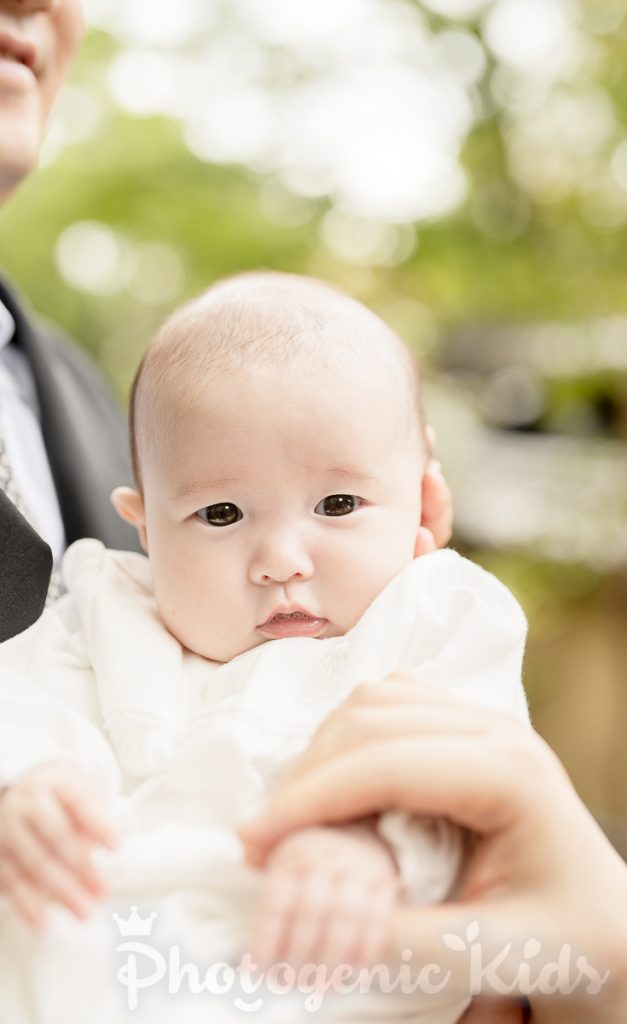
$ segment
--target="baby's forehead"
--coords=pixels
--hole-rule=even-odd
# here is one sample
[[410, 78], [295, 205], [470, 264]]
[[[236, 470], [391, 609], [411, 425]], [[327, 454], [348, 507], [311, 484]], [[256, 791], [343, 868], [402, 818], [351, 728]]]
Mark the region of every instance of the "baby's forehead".
[[255, 277], [228, 281], [215, 287], [185, 311], [169, 335], [175, 348], [186, 345], [190, 358], [182, 361], [183, 368], [187, 365], [191, 377], [202, 367], [215, 374], [253, 365], [271, 368], [315, 371], [340, 370], [363, 376], [372, 373], [379, 375], [386, 369], [404, 383], [415, 371], [408, 352], [403, 343], [379, 317], [366, 307], [322, 282], [278, 275], [269, 279]]
[[394, 431], [421, 430], [422, 412], [417, 368], [402, 340], [371, 310], [320, 281], [283, 275], [248, 275], [243, 279], [223, 282], [173, 316], [148, 353], [133, 404], [136, 452], [154, 448], [164, 430], [177, 434], [176, 423], [185, 411], [193, 416], [226, 394], [235, 405], [240, 405], [247, 387], [263, 388], [281, 404], [291, 391], [307, 398], [321, 396], [320, 409], [333, 398], [339, 405], [353, 402], [357, 394], [371, 398], [372, 419], [384, 418]]
[[[396, 432], [405, 429], [416, 414], [411, 370], [399, 354], [374, 332], [355, 331], [352, 319], [331, 318], [317, 329], [292, 322], [282, 311], [248, 321], [243, 318], [237, 327], [244, 345], [234, 341], [221, 358], [196, 365], [192, 362], [180, 377], [173, 396], [176, 405], [187, 408], [190, 413], [210, 412], [227, 407], [234, 413], [254, 400], [254, 409], [262, 409], [266, 419], [287, 421], [290, 410], [296, 418], [314, 420], [319, 416], [330, 416], [343, 421], [350, 417], [350, 410], [358, 405], [363, 414], [364, 403], [368, 403], [372, 418], [381, 421]], [[253, 326], [253, 334], [246, 336], [247, 326]], [[266, 403], [259, 403], [260, 393], [266, 396]]]

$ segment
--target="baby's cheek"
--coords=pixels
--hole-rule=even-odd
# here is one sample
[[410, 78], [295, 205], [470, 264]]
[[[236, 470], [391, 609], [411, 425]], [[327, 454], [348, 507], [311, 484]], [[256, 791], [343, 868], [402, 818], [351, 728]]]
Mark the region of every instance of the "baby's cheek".
[[377, 555], [371, 553], [369, 557], [375, 558], [375, 562], [360, 568], [352, 577], [347, 573], [344, 578], [342, 585], [344, 593], [344, 600], [340, 602], [340, 616], [343, 616], [343, 633], [354, 627], [376, 598], [409, 561], [402, 564], [395, 559], [392, 563], [387, 559], [377, 559]]
[[172, 589], [167, 591], [165, 596], [157, 594], [157, 601], [160, 615], [167, 629], [179, 642], [183, 646], [189, 650], [204, 657], [213, 657], [209, 654], [208, 649], [213, 647], [212, 639], [212, 629], [208, 627], [208, 623], [212, 620], [202, 613], [197, 602], [189, 600], [185, 594]]

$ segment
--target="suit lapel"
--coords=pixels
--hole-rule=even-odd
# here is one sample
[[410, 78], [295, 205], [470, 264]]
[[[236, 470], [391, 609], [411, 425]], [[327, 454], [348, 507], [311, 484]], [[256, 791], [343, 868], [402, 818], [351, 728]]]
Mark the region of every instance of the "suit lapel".
[[8, 290], [0, 282], [0, 297], [14, 317], [16, 325], [15, 341], [27, 355], [33, 374], [41, 409], [44, 440], [59, 500], [68, 544], [84, 536], [98, 537], [109, 547], [138, 550], [135, 532], [120, 521], [110, 503], [109, 496], [114, 486], [130, 482], [131, 474], [125, 425], [119, 410], [84, 353], [68, 339], [61, 340], [43, 327], [34, 324]]
[[32, 528], [2, 491], [0, 494], [0, 643], [26, 629], [39, 618], [45, 603], [52, 565], [52, 556], [50, 548]]

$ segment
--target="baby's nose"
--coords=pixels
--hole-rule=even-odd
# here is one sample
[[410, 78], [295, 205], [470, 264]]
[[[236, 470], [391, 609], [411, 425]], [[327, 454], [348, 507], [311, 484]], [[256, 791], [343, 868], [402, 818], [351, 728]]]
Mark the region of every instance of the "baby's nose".
[[292, 579], [310, 579], [313, 573], [313, 561], [306, 547], [297, 536], [287, 531], [279, 531], [271, 538], [267, 538], [260, 547], [251, 561], [250, 570], [251, 580], [257, 584], [284, 583]]

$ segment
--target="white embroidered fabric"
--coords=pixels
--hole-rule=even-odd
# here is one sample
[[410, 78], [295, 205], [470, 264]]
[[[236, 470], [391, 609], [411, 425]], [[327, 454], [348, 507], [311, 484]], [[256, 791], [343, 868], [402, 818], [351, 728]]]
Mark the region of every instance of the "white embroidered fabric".
[[[316, 728], [359, 682], [378, 680], [399, 669], [472, 703], [493, 707], [529, 720], [520, 675], [527, 623], [510, 591], [489, 574], [449, 549], [417, 559], [394, 579], [346, 636], [324, 639], [293, 638], [265, 643], [222, 665], [186, 652], [161, 624], [152, 593], [149, 561], [141, 555], [108, 551], [96, 540], [83, 540], [68, 549], [63, 566], [68, 593], [29, 630], [0, 647], [0, 778], [11, 779], [45, 760], [72, 760], [101, 779], [122, 839], [116, 851], [102, 860], [111, 895], [87, 923], [80, 923], [60, 909], [53, 909], [45, 936], [34, 938], [0, 897], [0, 990], [5, 1014], [12, 1024], [120, 1024], [128, 1019], [156, 1024], [235, 1021], [251, 1014], [231, 995], [167, 993], [172, 948], [203, 973], [214, 964], [237, 965], [245, 952], [261, 876], [244, 864], [234, 825], [258, 810], [307, 746]], [[445, 898], [458, 877], [463, 847], [461, 832], [442, 822], [417, 822], [398, 812], [381, 817], [379, 831], [394, 848], [408, 900], [428, 904]], [[424, 1020], [436, 1024], [454, 1024], [467, 1004], [454, 996], [372, 994], [327, 997], [315, 1016], [324, 1021]], [[267, 998], [254, 1016], [265, 1024], [306, 1018], [301, 992]], [[155, 953], [135, 952], [135, 969], [146, 974], [168, 961], [162, 978], [143, 985], [137, 1009], [128, 1010], [130, 951], [119, 948], [127, 940], [150, 944]], [[126, 919], [135, 904], [143, 917], [156, 913], [150, 938], [121, 938], [112, 913]]]

